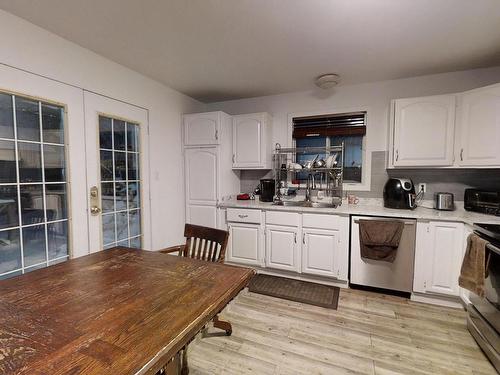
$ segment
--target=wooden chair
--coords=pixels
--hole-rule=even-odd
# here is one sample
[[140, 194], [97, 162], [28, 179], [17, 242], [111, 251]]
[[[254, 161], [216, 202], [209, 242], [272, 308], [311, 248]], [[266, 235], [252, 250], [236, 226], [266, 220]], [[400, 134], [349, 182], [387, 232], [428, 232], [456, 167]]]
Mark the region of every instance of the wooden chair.
[[[179, 256], [182, 256], [212, 262], [224, 263], [225, 254], [229, 236], [229, 232], [222, 230], [189, 224], [185, 224], [184, 236], [187, 242], [183, 245], [179, 245], [160, 250], [161, 253], [173, 253], [177, 252]], [[232, 333], [232, 327], [230, 323], [226, 321], [219, 320], [217, 314], [213, 319], [214, 327], [224, 330], [229, 337]]]

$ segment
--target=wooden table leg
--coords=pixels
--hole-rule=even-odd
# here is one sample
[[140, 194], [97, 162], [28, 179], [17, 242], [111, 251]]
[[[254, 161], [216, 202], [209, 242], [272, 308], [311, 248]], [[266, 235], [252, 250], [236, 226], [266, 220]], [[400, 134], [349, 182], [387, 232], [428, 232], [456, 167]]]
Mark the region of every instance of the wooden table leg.
[[180, 353], [177, 353], [167, 364], [157, 375], [180, 375], [181, 373], [181, 362]]

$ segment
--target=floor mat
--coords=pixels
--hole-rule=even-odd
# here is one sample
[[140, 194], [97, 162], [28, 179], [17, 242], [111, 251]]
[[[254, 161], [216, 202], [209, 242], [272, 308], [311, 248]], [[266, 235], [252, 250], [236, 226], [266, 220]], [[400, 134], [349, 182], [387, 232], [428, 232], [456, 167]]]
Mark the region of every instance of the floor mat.
[[263, 274], [257, 274], [251, 281], [249, 285], [249, 291], [252, 292], [303, 303], [319, 306], [332, 309], [337, 309], [340, 289], [338, 287], [320, 284], [298, 280]]

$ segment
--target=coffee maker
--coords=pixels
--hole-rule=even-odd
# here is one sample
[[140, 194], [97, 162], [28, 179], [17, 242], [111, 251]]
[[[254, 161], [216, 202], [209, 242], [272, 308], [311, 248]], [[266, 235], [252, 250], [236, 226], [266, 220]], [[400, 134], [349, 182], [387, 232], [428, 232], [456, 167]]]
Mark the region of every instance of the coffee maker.
[[274, 197], [275, 193], [275, 180], [273, 179], [261, 179], [260, 182], [260, 201], [263, 202], [273, 202]]

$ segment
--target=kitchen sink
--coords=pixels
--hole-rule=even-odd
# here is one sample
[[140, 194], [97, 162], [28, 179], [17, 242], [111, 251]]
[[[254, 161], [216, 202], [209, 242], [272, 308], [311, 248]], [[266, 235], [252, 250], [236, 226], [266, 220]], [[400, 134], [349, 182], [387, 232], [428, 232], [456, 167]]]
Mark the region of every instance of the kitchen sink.
[[318, 202], [304, 201], [278, 201], [273, 203], [273, 205], [279, 206], [290, 207], [302, 207], [321, 208], [336, 208], [338, 205], [331, 203]]

